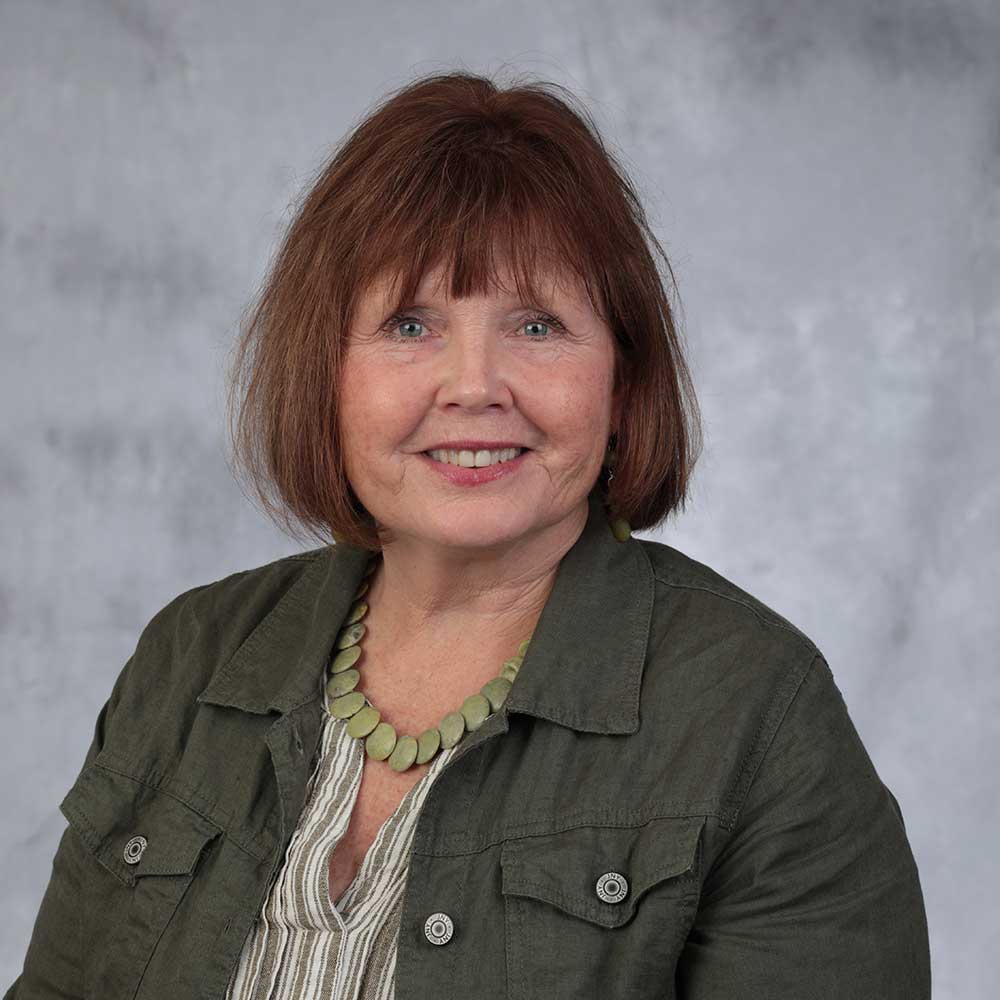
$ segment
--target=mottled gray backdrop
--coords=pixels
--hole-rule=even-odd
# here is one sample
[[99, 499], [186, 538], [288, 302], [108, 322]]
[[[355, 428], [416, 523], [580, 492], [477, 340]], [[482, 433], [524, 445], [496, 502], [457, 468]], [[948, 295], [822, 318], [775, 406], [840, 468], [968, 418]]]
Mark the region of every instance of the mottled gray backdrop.
[[460, 67], [500, 75], [525, 72], [566, 84], [586, 102], [638, 185], [676, 270], [707, 437], [689, 511], [656, 536], [716, 568], [802, 627], [824, 651], [879, 773], [899, 798], [925, 889], [937, 1000], [976, 1000], [997, 995], [999, 918], [997, 906], [998, 570], [1000, 467], [997, 431], [1000, 236], [1000, 6], [995, 1], [749, 0], [449, 4], [110, 0], [5, 0], [0, 8], [0, 394], [0, 702], [3, 706], [0, 990], [17, 974], [64, 821], [56, 807], [78, 771], [99, 708], [149, 617], [180, 591], [306, 547], [281, 535], [243, 495], [228, 470], [222, 377], [237, 323], [309, 174], [384, 92], [426, 72]]

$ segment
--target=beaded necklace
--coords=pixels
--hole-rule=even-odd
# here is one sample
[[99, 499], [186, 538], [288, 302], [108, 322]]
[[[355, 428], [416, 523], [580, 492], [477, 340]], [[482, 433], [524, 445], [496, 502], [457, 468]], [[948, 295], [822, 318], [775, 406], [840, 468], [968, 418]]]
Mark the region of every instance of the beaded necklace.
[[[478, 692], [466, 698], [458, 710], [447, 713], [436, 727], [427, 728], [417, 737], [410, 735], [398, 736], [394, 727], [381, 719], [381, 714], [359, 688], [360, 674], [357, 665], [362, 653], [361, 640], [367, 630], [363, 620], [369, 609], [368, 603], [361, 599], [369, 588], [370, 578], [382, 556], [380, 551], [370, 556], [358, 588], [352, 599], [353, 603], [337, 637], [328, 671], [326, 690], [329, 710], [334, 717], [347, 720], [347, 732], [353, 738], [364, 739], [366, 755], [374, 760], [387, 760], [393, 771], [404, 772], [414, 764], [428, 763], [440, 750], [453, 747], [469, 732], [477, 730], [506, 700], [528, 648], [531, 635], [520, 643], [514, 656], [504, 662], [498, 675], [485, 683]], [[630, 538], [630, 526], [622, 518], [611, 522], [612, 532], [620, 542]]]

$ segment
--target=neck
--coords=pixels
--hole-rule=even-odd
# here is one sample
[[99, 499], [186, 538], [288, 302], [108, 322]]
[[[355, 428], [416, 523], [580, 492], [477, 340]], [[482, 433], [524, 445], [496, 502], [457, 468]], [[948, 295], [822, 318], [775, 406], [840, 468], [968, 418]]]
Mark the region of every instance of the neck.
[[440, 548], [417, 539], [401, 537], [384, 546], [382, 562], [372, 576], [368, 600], [381, 625], [383, 638], [398, 649], [413, 641], [426, 642], [427, 635], [434, 635], [434, 645], [456, 644], [461, 648], [472, 646], [508, 649], [511, 656], [518, 643], [532, 632], [550, 594], [561, 559], [577, 540], [587, 522], [586, 504], [579, 511], [531, 539], [516, 543], [501, 551], [475, 552]]

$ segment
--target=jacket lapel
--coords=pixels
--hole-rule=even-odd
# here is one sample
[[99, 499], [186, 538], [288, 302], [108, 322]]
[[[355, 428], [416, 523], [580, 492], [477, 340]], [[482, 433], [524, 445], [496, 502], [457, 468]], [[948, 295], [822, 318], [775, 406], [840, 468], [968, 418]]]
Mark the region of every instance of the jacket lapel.
[[[621, 543], [613, 535], [597, 488], [588, 496], [588, 518], [581, 535], [560, 561], [554, 583], [505, 708], [507, 712], [522, 712], [588, 733], [635, 733], [639, 724], [639, 694], [653, 607], [654, 581], [650, 562], [638, 538]], [[370, 554], [364, 549], [341, 543], [322, 547], [297, 580], [213, 678], [197, 700], [254, 713], [288, 713], [311, 700], [322, 706], [326, 667], [335, 639], [350, 607]]]

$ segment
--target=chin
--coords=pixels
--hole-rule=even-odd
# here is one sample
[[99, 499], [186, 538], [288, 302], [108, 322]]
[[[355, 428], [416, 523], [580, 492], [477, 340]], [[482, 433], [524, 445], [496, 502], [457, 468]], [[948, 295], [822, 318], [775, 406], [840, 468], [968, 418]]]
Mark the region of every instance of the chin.
[[[425, 537], [440, 544], [468, 547], [488, 547], [514, 541], [531, 530], [533, 526], [525, 517], [510, 516], [493, 519], [473, 511], [469, 511], [441, 521], [435, 519], [434, 530], [427, 530]], [[425, 529], [430, 529], [430, 524], [424, 524]]]

